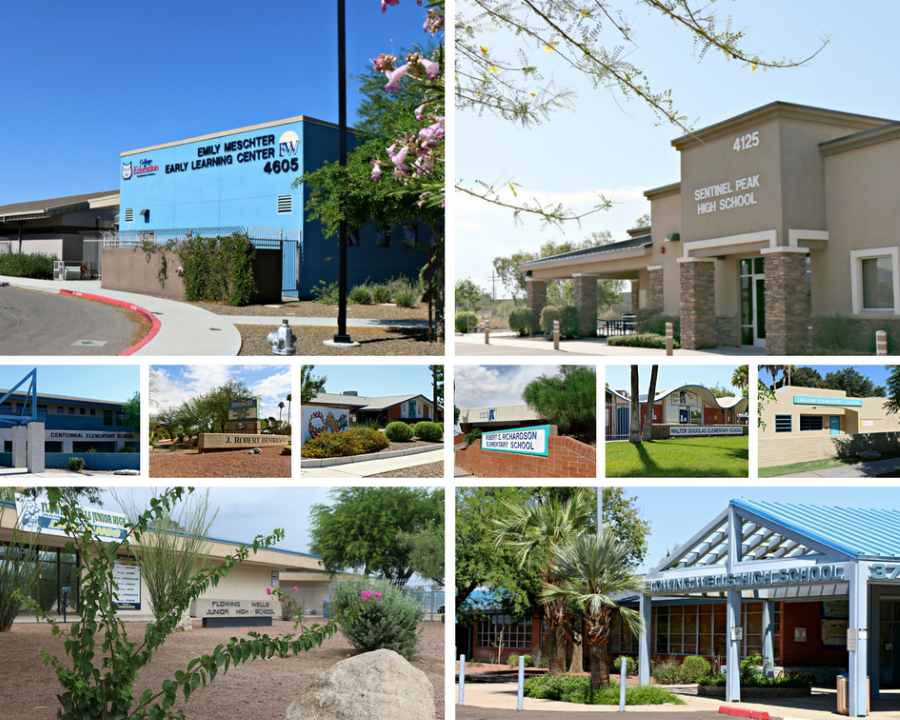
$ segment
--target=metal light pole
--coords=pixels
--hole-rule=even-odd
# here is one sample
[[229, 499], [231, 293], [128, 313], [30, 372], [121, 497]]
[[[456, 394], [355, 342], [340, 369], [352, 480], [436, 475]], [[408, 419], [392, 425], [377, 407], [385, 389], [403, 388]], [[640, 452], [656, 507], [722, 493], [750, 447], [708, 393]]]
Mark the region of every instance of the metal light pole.
[[[337, 0], [338, 40], [339, 140], [339, 166], [346, 169], [347, 161], [347, 133], [346, 72], [345, 13], [345, 0]], [[348, 347], [355, 347], [359, 345], [353, 342], [347, 333], [346, 323], [347, 319], [347, 227], [346, 220], [342, 219], [339, 224], [339, 302], [338, 331], [329, 344], [340, 345]]]

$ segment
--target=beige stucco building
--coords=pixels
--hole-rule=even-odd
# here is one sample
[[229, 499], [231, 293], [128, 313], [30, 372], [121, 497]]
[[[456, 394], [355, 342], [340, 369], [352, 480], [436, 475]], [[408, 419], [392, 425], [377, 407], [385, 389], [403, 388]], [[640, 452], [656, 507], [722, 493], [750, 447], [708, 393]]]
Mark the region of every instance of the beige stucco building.
[[[191, 616], [200, 620], [209, 614], [214, 602], [243, 601], [244, 605], [255, 604], [252, 612], [277, 618], [281, 616], [281, 606], [266, 590], [277, 586], [288, 595], [293, 596], [306, 613], [321, 614], [330, 595], [331, 578], [324, 570], [321, 557], [315, 555], [272, 548], [249, 554], [249, 558], [234, 569], [216, 585], [210, 585], [190, 607]], [[78, 604], [79, 578], [84, 572], [81, 553], [67, 553], [64, 546], [71, 538], [42, 532], [40, 539], [42, 568], [41, 578], [30, 597], [51, 614], [62, 614], [63, 588], [68, 587], [68, 611], [70, 616]], [[147, 588], [133, 557], [123, 553], [116, 568], [120, 575], [120, 605], [117, 613], [125, 620], [135, 620], [153, 616]], [[15, 503], [0, 500], [0, 560], [4, 557], [18, 519]], [[219, 539], [209, 538], [207, 545], [210, 565], [221, 566], [227, 556], [234, 555], [242, 543]], [[121, 514], [104, 510], [101, 514], [111, 521], [106, 527], [121, 527]], [[223, 605], [222, 615], [233, 615], [235, 611]], [[132, 540], [132, 545], [140, 548], [140, 543]]]
[[900, 249], [892, 231], [900, 224], [900, 204], [896, 203], [897, 171], [900, 166], [900, 122], [776, 101], [672, 141], [681, 158], [681, 181], [644, 192], [651, 204], [651, 226], [630, 231], [628, 240], [524, 263], [519, 267], [526, 275], [528, 304], [537, 318], [546, 302], [546, 282], [551, 279], [573, 279], [583, 334], [593, 335], [597, 320], [596, 279], [631, 280], [633, 307], [681, 317], [681, 347], [691, 349], [721, 346], [756, 346], [773, 355], [795, 355], [809, 346], [811, 325], [830, 315], [850, 319], [857, 330], [874, 338], [875, 330], [887, 330], [900, 340]]
[[888, 414], [885, 409], [886, 397], [848, 398], [844, 391], [790, 386], [785, 386], [775, 391], [775, 400], [765, 403], [761, 411], [761, 418], [765, 425], [759, 429], [759, 467], [768, 467], [840, 456], [852, 456], [863, 450], [883, 451], [900, 448], [900, 414]]

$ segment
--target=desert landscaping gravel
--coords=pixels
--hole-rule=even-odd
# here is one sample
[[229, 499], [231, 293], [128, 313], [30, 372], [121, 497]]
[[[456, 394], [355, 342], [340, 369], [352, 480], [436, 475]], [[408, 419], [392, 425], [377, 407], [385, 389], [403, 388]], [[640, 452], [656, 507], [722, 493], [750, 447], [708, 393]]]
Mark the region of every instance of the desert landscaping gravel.
[[372, 475], [366, 477], [385, 478], [443, 478], [443, 461], [439, 462], [423, 464], [383, 473]]
[[[352, 340], [361, 343], [361, 348], [345, 349], [323, 345], [324, 340], [332, 340], [337, 330], [336, 326], [332, 328], [312, 327], [293, 327], [292, 329], [297, 338], [296, 347], [298, 356], [392, 356], [443, 355], [445, 351], [445, 343], [429, 343], [427, 330], [391, 329], [347, 328]], [[234, 325], [240, 332], [242, 339], [241, 356], [272, 356], [272, 347], [266, 340], [266, 336], [276, 328], [271, 325], [239, 325]]]
[[222, 451], [199, 454], [196, 448], [188, 450], [156, 450], [149, 455], [150, 477], [167, 478], [291, 478], [291, 455], [280, 455], [282, 447], [261, 447], [261, 454], [252, 454], [245, 450]]
[[[338, 317], [338, 306], [311, 301], [288, 301], [279, 307], [270, 307], [263, 305], [253, 305], [237, 307], [222, 303], [187, 303], [220, 315], [264, 316], [279, 317]], [[405, 308], [389, 304], [369, 305], [347, 304], [347, 318], [394, 320], [428, 320], [428, 304], [419, 303], [411, 308]]]
[[[219, 675], [206, 689], [198, 688], [185, 706], [181, 692], [173, 709], [185, 708], [187, 717], [196, 720], [283, 720], [287, 708], [306, 686], [336, 662], [358, 653], [339, 632], [319, 648], [297, 656], [252, 661]], [[61, 691], [53, 668], [43, 664], [37, 648], [45, 648], [64, 656], [63, 639], [52, 638], [47, 624], [16, 623], [9, 632], [0, 633], [0, 716], [5, 720], [54, 720], [59, 704], [55, 695]], [[136, 698], [148, 687], [158, 691], [164, 680], [173, 678], [176, 671], [185, 669], [187, 663], [233, 637], [246, 635], [243, 628], [203, 629], [195, 619], [193, 632], [171, 634], [151, 663], [140, 672], [134, 693]], [[437, 718], [444, 718], [444, 624], [429, 621], [419, 626], [423, 633], [419, 653], [413, 656], [412, 665], [424, 672], [434, 687]], [[259, 629], [269, 635], [293, 633], [293, 623], [275, 619], [273, 627]], [[125, 625], [132, 641], [143, 639], [144, 623], [130, 622]], [[308, 626], [317, 620], [313, 618], [303, 621]]]

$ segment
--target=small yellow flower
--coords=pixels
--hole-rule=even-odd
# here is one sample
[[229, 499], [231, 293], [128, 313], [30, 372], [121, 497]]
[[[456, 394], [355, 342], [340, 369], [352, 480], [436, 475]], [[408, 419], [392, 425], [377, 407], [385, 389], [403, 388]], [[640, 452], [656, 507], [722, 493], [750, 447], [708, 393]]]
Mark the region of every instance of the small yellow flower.
[[536, 97], [536, 93], [530, 93], [532, 97]]
[[491, 66], [488, 68], [489, 72], [494, 73], [499, 72], [499, 68], [498, 68], [495, 66]]
[[754, 65], [751, 66], [751, 71], [754, 72], [755, 72], [758, 66], [754, 64]]
[[488, 48], [484, 46], [480, 46], [480, 50], [483, 56], [487, 56], [488, 54]]

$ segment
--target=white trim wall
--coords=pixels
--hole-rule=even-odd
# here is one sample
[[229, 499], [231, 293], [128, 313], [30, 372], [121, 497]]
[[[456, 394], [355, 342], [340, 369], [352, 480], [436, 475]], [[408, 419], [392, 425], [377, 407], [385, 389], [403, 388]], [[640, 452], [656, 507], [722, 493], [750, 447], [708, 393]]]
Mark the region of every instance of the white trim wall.
[[[900, 247], [894, 246], [850, 251], [851, 290], [853, 315], [858, 315], [869, 312], [885, 314], [889, 313], [900, 316]], [[881, 257], [892, 257], [892, 272], [894, 305], [893, 309], [863, 309], [862, 284], [862, 260], [878, 258]]]

